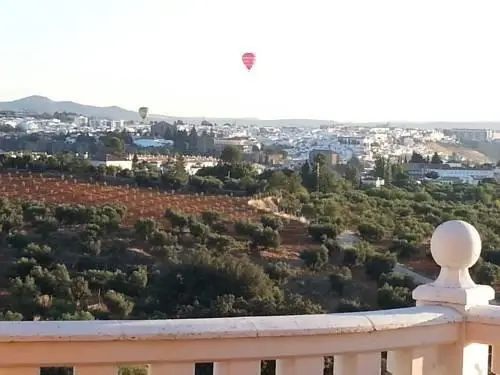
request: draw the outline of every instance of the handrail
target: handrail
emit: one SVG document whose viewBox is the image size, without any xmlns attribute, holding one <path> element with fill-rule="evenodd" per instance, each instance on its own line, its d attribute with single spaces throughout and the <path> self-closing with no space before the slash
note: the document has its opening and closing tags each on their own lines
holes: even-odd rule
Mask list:
<svg viewBox="0 0 500 375">
<path fill-rule="evenodd" d="M 408 308 L 365 312 L 334 314 L 308 315 L 219 318 L 195 319 L 106 321 L 66 321 L 0 322 L 0 342 L 13 342 L 78 341 L 155 340 L 189 340 L 212 339 L 306 336 L 323 335 L 341 335 L 355 333 L 367 333 L 416 327 L 436 326 L 463 322 L 464 316 L 450 307 L 430 306 Z"/>
<path fill-rule="evenodd" d="M 473 323 L 486 324 L 491 325 L 500 326 L 500 306 L 494 305 L 483 305 L 481 306 L 473 306 L 467 311 L 466 322 L 469 323 Z"/>
</svg>

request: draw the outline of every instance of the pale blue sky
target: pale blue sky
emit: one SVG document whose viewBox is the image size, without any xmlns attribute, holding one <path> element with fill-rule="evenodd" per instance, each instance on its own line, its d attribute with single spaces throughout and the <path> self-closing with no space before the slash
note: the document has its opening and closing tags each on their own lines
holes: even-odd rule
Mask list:
<svg viewBox="0 0 500 375">
<path fill-rule="evenodd" d="M 174 115 L 279 118 L 313 118 L 360 121 L 391 120 L 500 120 L 500 0 L 132 0 L 0 0 L 0 100 L 8 100 L 34 94 L 44 95 L 57 100 L 71 100 L 93 105 L 117 105 L 132 109 L 145 105 L 153 112 Z M 257 61 L 253 72 L 247 73 L 239 57 L 244 51 L 256 51 Z"/>
</svg>

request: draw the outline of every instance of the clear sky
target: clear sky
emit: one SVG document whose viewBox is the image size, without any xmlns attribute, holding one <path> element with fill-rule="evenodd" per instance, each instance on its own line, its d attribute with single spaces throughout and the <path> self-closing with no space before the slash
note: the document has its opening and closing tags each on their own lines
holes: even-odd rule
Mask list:
<svg viewBox="0 0 500 375">
<path fill-rule="evenodd" d="M 150 107 L 150 112 L 181 116 L 285 118 L 312 118 L 344 121 L 425 120 L 500 120 L 500 0 L 147 0 L 0 0 L 0 100 L 9 100 L 35 94 L 44 95 L 56 100 L 70 100 L 92 105 L 117 105 L 131 109 L 144 105 Z M 252 51 L 258 55 L 253 72 L 247 73 L 241 61 L 241 52 Z"/>
</svg>

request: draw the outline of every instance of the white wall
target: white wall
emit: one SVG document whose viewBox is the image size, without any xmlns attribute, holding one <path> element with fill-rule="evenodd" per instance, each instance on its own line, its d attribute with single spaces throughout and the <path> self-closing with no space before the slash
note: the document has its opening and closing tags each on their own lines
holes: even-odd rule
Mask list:
<svg viewBox="0 0 500 375">
<path fill-rule="evenodd" d="M 109 161 L 91 160 L 89 163 L 95 167 L 102 166 L 107 166 L 107 167 L 111 166 L 118 167 L 122 169 L 127 169 L 132 170 L 132 161 L 130 160 L 123 160 Z"/>
</svg>

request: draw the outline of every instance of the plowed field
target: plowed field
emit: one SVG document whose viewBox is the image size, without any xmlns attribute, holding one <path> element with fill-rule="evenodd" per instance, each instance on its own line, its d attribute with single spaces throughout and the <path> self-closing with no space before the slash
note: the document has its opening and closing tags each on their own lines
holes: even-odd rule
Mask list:
<svg viewBox="0 0 500 375">
<path fill-rule="evenodd" d="M 248 205 L 248 197 L 184 195 L 145 189 L 120 186 L 104 185 L 96 182 L 90 183 L 81 182 L 67 176 L 63 178 L 49 178 L 38 174 L 27 175 L 11 173 L 13 174 L 0 174 L 0 197 L 6 197 L 10 199 L 24 199 L 52 204 L 71 204 L 94 205 L 119 204 L 127 206 L 127 212 L 123 225 L 133 225 L 139 217 L 163 218 L 167 208 L 187 214 L 198 214 L 205 211 L 215 211 L 221 213 L 224 219 L 230 221 L 243 220 L 258 221 L 263 213 Z M 296 252 L 311 244 L 308 237 L 304 224 L 294 220 L 287 222 L 281 233 L 283 249 L 292 256 L 296 256 Z"/>
<path fill-rule="evenodd" d="M 173 194 L 169 192 L 119 186 L 105 185 L 98 183 L 84 183 L 71 178 L 48 178 L 42 177 L 38 174 L 29 175 L 10 175 L 0 174 L 0 196 L 12 199 L 20 198 L 52 204 L 60 204 L 64 203 L 90 205 L 121 204 L 128 208 L 124 224 L 133 224 L 140 217 L 163 217 L 167 208 L 188 214 L 196 214 L 205 211 L 216 211 L 222 213 L 225 219 L 234 220 L 257 220 L 259 216 L 258 212 L 248 205 L 248 199 L 225 196 L 205 196 Z"/>
</svg>

